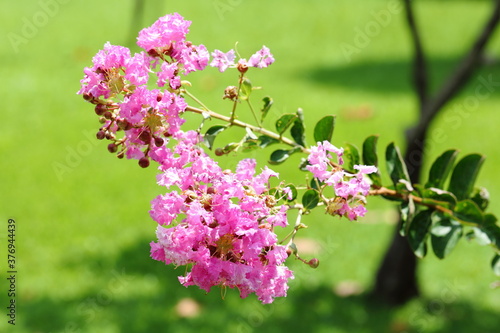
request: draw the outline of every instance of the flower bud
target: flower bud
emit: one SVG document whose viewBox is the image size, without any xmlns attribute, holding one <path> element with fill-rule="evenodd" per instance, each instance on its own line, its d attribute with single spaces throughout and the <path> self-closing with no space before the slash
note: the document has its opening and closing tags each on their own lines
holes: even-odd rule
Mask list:
<svg viewBox="0 0 500 333">
<path fill-rule="evenodd" d="M 107 110 L 108 112 L 107 106 L 104 104 L 97 104 L 95 107 L 95 113 L 100 116 L 102 116 Z"/>
<path fill-rule="evenodd" d="M 105 132 L 101 130 L 97 132 L 96 137 L 99 140 L 103 140 L 106 136 Z"/>
<path fill-rule="evenodd" d="M 316 258 L 312 258 L 314 259 L 309 260 L 307 264 L 312 268 L 317 268 L 319 265 L 319 260 Z"/>
<path fill-rule="evenodd" d="M 158 137 L 154 137 L 154 142 L 156 147 L 160 147 L 163 146 L 164 142 L 164 140 L 162 138 Z"/>
<path fill-rule="evenodd" d="M 215 150 L 215 154 L 216 156 L 220 156 L 224 155 L 224 152 L 222 148 L 216 148 Z"/>
<path fill-rule="evenodd" d="M 149 166 L 150 162 L 148 158 L 146 157 L 142 157 L 139 161 L 138 163 L 140 167 L 145 168 L 147 168 Z"/>
<path fill-rule="evenodd" d="M 113 117 L 113 113 L 109 111 L 105 111 L 103 115 L 105 119 L 111 120 Z"/>
<path fill-rule="evenodd" d="M 151 142 L 151 133 L 149 131 L 145 130 L 144 131 L 143 130 L 139 136 L 139 139 L 145 143 L 147 144 Z"/>
<path fill-rule="evenodd" d="M 243 74 L 247 72 L 248 68 L 248 65 L 246 63 L 242 62 L 238 62 L 237 67 L 238 71 Z"/>
<path fill-rule="evenodd" d="M 117 145 L 114 143 L 110 143 L 108 146 L 108 151 L 111 153 L 115 153 L 117 150 Z"/>
<path fill-rule="evenodd" d="M 83 96 L 84 100 L 89 101 L 89 102 L 93 100 L 93 96 L 89 93 L 84 93 Z"/>
</svg>

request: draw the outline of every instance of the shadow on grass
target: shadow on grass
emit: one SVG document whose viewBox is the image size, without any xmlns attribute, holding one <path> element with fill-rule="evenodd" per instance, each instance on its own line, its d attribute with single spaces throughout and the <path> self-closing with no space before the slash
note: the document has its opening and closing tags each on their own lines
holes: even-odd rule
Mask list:
<svg viewBox="0 0 500 333">
<path fill-rule="evenodd" d="M 358 63 L 342 66 L 337 66 L 313 68 L 302 74 L 303 77 L 313 82 L 326 85 L 339 86 L 349 89 L 387 93 L 413 93 L 412 81 L 412 75 L 413 65 L 411 60 L 374 60 L 368 62 Z M 429 58 L 428 62 L 430 78 L 430 85 L 431 91 L 437 89 L 456 67 L 460 60 L 459 58 Z M 489 59 L 484 65 L 478 73 L 472 78 L 471 83 L 477 75 L 487 75 L 492 74 L 495 82 L 500 82 L 500 66 L 498 60 Z"/>
<path fill-rule="evenodd" d="M 22 307 L 28 320 L 20 320 L 20 329 L 29 332 L 176 332 L 318 332 L 498 332 L 498 313 L 477 309 L 472 304 L 456 302 L 439 308 L 423 301 L 407 309 L 394 310 L 380 305 L 362 295 L 343 298 L 334 295 L 330 286 L 310 288 L 304 283 L 296 288 L 292 285 L 287 298 L 277 299 L 272 305 L 262 305 L 253 296 L 241 301 L 235 291 L 230 291 L 223 301 L 216 287 L 209 295 L 195 287 L 184 288 L 178 284 L 176 276 L 184 272 L 182 268 L 176 270 L 148 258 L 149 249 L 148 240 L 144 240 L 121 252 L 120 257 L 93 266 L 94 258 L 90 258 L 81 265 L 88 265 L 95 276 L 95 284 L 77 296 L 55 300 L 47 296 L 31 300 L 23 300 Z M 192 300 L 200 306 L 199 315 L 185 318 L 177 312 L 179 301 L 187 298 Z"/>
</svg>

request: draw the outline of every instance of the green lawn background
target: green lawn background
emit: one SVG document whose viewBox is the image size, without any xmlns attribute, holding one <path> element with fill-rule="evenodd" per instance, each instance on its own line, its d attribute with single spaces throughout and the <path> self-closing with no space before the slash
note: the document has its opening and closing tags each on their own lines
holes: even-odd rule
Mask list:
<svg viewBox="0 0 500 333">
<path fill-rule="evenodd" d="M 133 47 L 130 31 L 140 29 L 132 25 L 133 2 L 62 1 L 1 2 L 0 13 L 3 40 L 0 69 L 2 101 L 0 144 L 0 168 L 1 208 L 0 250 L 6 253 L 7 218 L 17 221 L 17 326 L 9 326 L 2 312 L 0 330 L 16 332 L 143 332 L 157 330 L 164 332 L 302 332 L 439 332 L 498 331 L 500 304 L 499 290 L 489 286 L 495 279 L 489 268 L 491 250 L 465 241 L 442 263 L 431 254 L 422 263 L 419 272 L 424 298 L 395 311 L 367 302 L 362 296 L 340 297 L 333 291 L 348 280 L 366 291 L 392 233 L 394 218 L 391 205 L 376 198 L 369 203 L 370 214 L 357 224 L 330 218 L 318 211 L 303 221 L 311 227 L 300 234 L 303 239 L 316 241 L 316 255 L 322 263 L 315 271 L 291 261 L 297 279 L 290 286 L 289 296 L 265 307 L 253 297 L 240 301 L 236 291 L 228 291 L 224 301 L 216 288 L 208 295 L 194 287 L 186 289 L 178 284 L 176 276 L 184 273 L 149 259 L 149 242 L 154 239 L 155 223 L 148 217 L 149 201 L 163 191 L 154 182 L 156 169 L 141 170 L 134 161 L 120 161 L 106 151 L 105 143 L 92 139 L 99 125 L 91 107 L 76 94 L 84 67 L 91 65 L 91 57 L 108 41 Z M 322 115 L 338 114 L 333 143 L 341 147 L 347 141 L 360 146 L 366 136 L 380 133 L 380 153 L 391 140 L 403 144 L 403 130 L 416 119 L 416 101 L 409 79 L 412 52 L 401 8 L 392 12 L 385 25 L 348 60 L 341 45 L 356 45 L 356 37 L 377 19 L 375 14 L 393 8 L 393 1 L 196 1 L 176 2 L 149 1 L 140 26 L 146 26 L 165 13 L 178 12 L 193 22 L 189 40 L 226 51 L 237 43 L 240 54 L 247 57 L 264 45 L 270 47 L 277 61 L 267 70 L 252 70 L 248 74 L 255 86 L 264 86 L 260 96 L 271 95 L 275 101 L 275 111 L 292 112 L 302 106 L 309 130 Z M 488 156 L 478 182 L 488 188 L 494 203 L 500 196 L 500 179 L 496 173 L 500 157 L 497 149 L 499 93 L 496 89 L 476 106 L 467 108 L 459 118 L 457 111 L 475 92 L 481 77 L 500 81 L 499 65 L 483 67 L 459 96 L 448 105 L 433 126 L 428 153 L 428 163 L 446 148 L 459 148 L 463 153 L 480 152 Z M 416 7 L 433 74 L 432 87 L 437 87 L 477 34 L 490 10 L 489 1 L 416 1 Z M 235 83 L 236 75 L 212 69 L 190 76 L 194 92 L 211 107 L 226 113 L 230 106 L 220 100 L 224 87 Z M 48 18 L 22 44 L 12 45 L 12 33 L 23 36 L 23 26 L 44 12 Z M 183 318 L 176 309 L 182 299 L 192 299 L 201 307 L 198 316 Z M 297 159 L 276 168 L 284 179 L 300 181 L 302 174 L 294 169 Z M 1 259 L 0 308 L 7 304 L 5 281 L 5 259 Z M 490 56 L 498 56 L 500 41 L 497 33 L 488 48 Z M 234 168 L 236 157 L 222 158 L 221 165 Z M 271 151 L 244 155 L 265 159 Z M 266 122 L 271 127 L 279 113 L 273 111 Z M 237 129 L 226 134 L 226 139 L 237 138 Z M 493 204 L 490 211 L 499 215 L 498 205 Z M 240 117 L 251 119 L 242 107 Z"/>
</svg>

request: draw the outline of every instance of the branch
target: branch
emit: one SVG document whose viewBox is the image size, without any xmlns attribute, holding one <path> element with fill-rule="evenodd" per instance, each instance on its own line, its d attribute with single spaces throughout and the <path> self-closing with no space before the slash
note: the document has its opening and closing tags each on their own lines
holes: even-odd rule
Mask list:
<svg viewBox="0 0 500 333">
<path fill-rule="evenodd" d="M 450 75 L 449 79 L 445 82 L 434 98 L 425 105 L 422 111 L 422 116 L 418 127 L 427 127 L 433 118 L 444 105 L 465 85 L 472 75 L 476 66 L 479 62 L 486 46 L 500 20 L 500 0 L 495 0 L 495 6 L 491 16 L 476 40 L 471 50 L 462 60 L 454 72 Z"/>
<path fill-rule="evenodd" d="M 422 106 L 426 104 L 427 98 L 427 68 L 423 49 L 419 32 L 417 28 L 412 5 L 411 0 L 404 0 L 404 5 L 406 13 L 406 17 L 412 39 L 413 45 L 415 52 L 413 74 L 415 87 L 418 95 L 421 108 L 421 112 L 423 110 Z"/>
<path fill-rule="evenodd" d="M 232 125 L 239 126 L 237 127 L 247 128 L 257 133 L 268 136 L 290 146 L 295 148 L 299 147 L 302 152 L 307 153 L 311 152 L 305 147 L 299 145 L 290 139 L 279 134 L 265 129 L 260 127 L 254 126 L 241 121 L 237 119 L 233 119 L 210 110 L 201 109 L 191 106 L 187 106 L 186 111 L 197 113 L 203 115 L 205 114 L 212 118 L 218 119 L 226 122 Z"/>
</svg>

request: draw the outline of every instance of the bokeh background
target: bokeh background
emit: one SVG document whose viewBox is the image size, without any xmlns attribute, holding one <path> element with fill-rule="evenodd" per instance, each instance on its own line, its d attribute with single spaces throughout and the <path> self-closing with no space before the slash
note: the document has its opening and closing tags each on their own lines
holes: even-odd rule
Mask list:
<svg viewBox="0 0 500 333">
<path fill-rule="evenodd" d="M 195 287 L 183 288 L 175 278 L 185 272 L 149 259 L 149 242 L 155 239 L 155 224 L 148 215 L 150 201 L 164 190 L 155 184 L 156 168 L 140 169 L 134 161 L 119 160 L 107 152 L 105 143 L 94 139 L 99 125 L 92 106 L 76 95 L 84 67 L 91 65 L 91 57 L 108 41 L 138 49 L 134 44 L 136 32 L 167 13 L 178 12 L 192 22 L 189 39 L 210 49 L 232 49 L 237 41 L 240 55 L 248 57 L 264 44 L 272 50 L 277 62 L 267 69 L 248 72 L 253 84 L 264 88 L 256 94 L 273 96 L 275 103 L 266 123 L 270 127 L 282 112 L 295 112 L 298 107 L 303 108 L 309 130 L 322 115 L 337 114 L 334 142 L 338 147 L 349 141 L 359 147 L 366 136 L 380 133 L 379 151 L 392 141 L 403 145 L 404 131 L 417 117 L 417 102 L 410 80 L 412 50 L 401 6 L 394 5 L 395 1 L 360 1 L 338 0 L 287 1 L 211 0 L 171 1 L 147 0 L 143 12 L 137 12 L 134 1 L 44 0 L 0 2 L 1 47 L 0 52 L 0 95 L 3 103 L 0 113 L 0 280 L 0 332 L 439 332 L 498 332 L 500 325 L 500 289 L 490 288 L 495 279 L 490 269 L 491 250 L 463 240 L 451 256 L 441 262 L 431 254 L 420 263 L 419 275 L 423 296 L 396 310 L 373 302 L 365 296 L 372 286 L 374 275 L 393 232 L 396 216 L 392 205 L 375 197 L 368 203 L 369 215 L 357 223 L 334 219 L 317 210 L 303 221 L 310 227 L 300 233 L 298 245 L 305 257 L 318 257 L 322 264 L 315 270 L 289 259 L 297 278 L 290 283 L 289 296 L 264 307 L 252 296 L 242 301 L 233 289 L 223 295 L 216 287 L 209 295 Z M 494 204 L 500 200 L 498 133 L 500 97 L 497 85 L 478 105 L 464 106 L 484 77 L 500 83 L 500 37 L 497 32 L 487 48 L 490 60 L 473 78 L 460 95 L 448 104 L 432 127 L 440 137 L 431 136 L 426 163 L 446 149 L 459 148 L 462 153 L 480 152 L 488 156 L 477 183 L 488 187 Z M 432 71 L 432 88 L 439 85 L 471 44 L 491 10 L 491 1 L 414 1 Z M 194 93 L 214 109 L 229 112 L 229 105 L 221 100 L 223 88 L 236 82 L 236 75 L 211 69 L 190 75 Z M 7 220 L 12 217 L 17 223 L 17 326 L 7 325 L 6 242 Z M 300 156 L 277 168 L 283 179 L 300 182 L 304 175 L 296 169 Z M 359 35 L 374 23 L 381 28 L 362 43 Z M 240 137 L 237 129 L 225 132 L 219 143 Z M 232 168 L 240 155 L 221 158 L 220 164 Z M 243 155 L 266 160 L 271 150 Z M 498 215 L 500 206 L 493 204 L 489 210 Z M 390 13 L 382 22 L 379 15 L 382 11 Z M 348 45 L 357 49 L 354 53 L 345 52 Z M 190 124 L 200 120 L 192 116 Z"/>
</svg>

